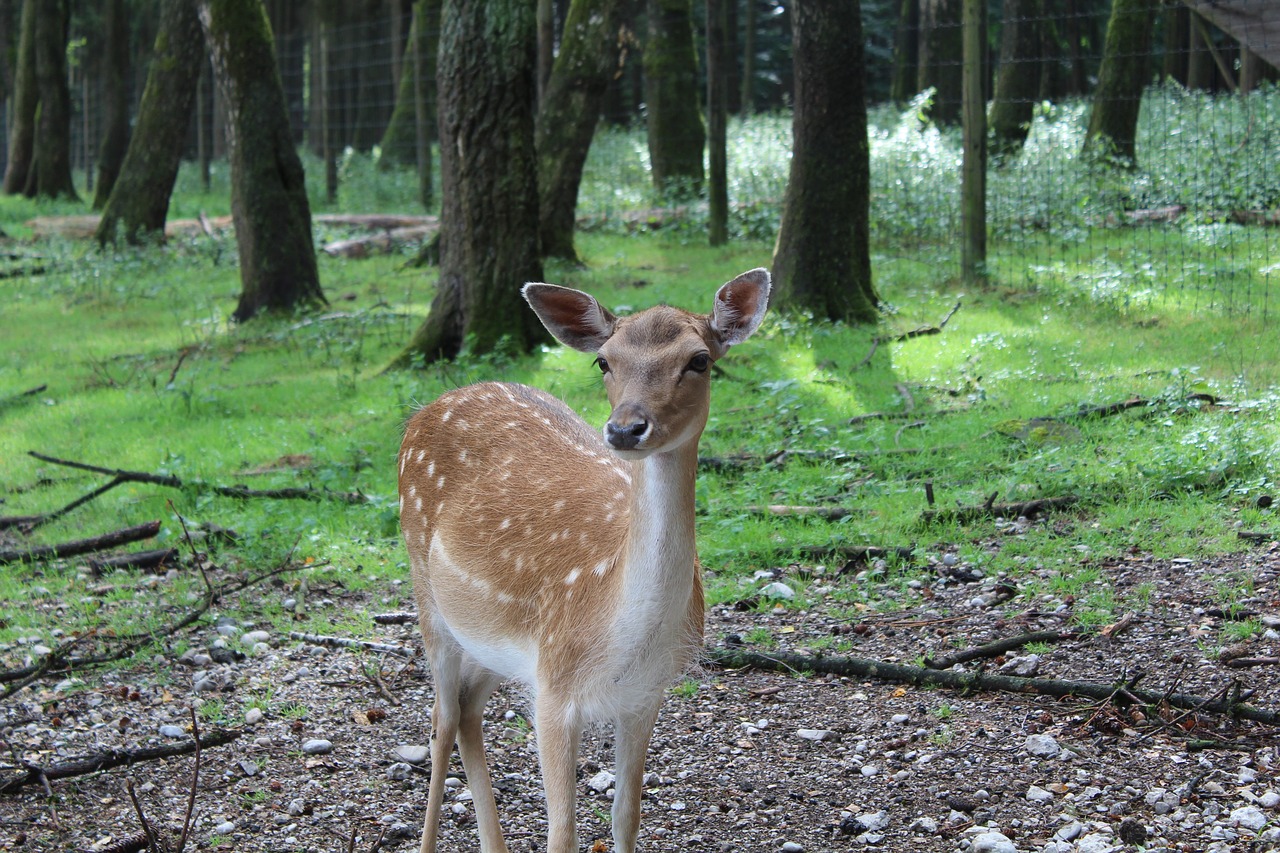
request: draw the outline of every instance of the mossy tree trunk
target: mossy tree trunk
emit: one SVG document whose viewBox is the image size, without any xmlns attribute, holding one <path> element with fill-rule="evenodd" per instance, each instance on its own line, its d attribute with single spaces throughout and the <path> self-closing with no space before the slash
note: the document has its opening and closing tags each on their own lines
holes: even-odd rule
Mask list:
<svg viewBox="0 0 1280 853">
<path fill-rule="evenodd" d="M 130 62 L 129 26 L 124 0 L 105 0 L 103 25 L 105 49 L 102 59 L 102 86 L 104 125 L 98 160 L 98 172 L 93 207 L 100 211 L 106 204 L 118 177 L 128 147 L 130 134 L 129 116 L 130 90 L 129 86 Z"/>
<path fill-rule="evenodd" d="M 1000 55 L 989 119 L 992 141 L 992 153 L 998 157 L 1020 151 L 1029 131 L 1039 86 L 1037 67 L 1039 63 L 1040 37 L 1038 25 L 1042 12 L 1040 0 L 1004 0 L 1004 13 Z"/>
<path fill-rule="evenodd" d="M 14 86 L 7 162 L 2 191 L 11 195 L 23 193 L 26 188 L 34 154 L 35 127 L 39 101 L 35 59 L 35 22 L 39 0 L 25 0 L 22 8 L 14 77 Z"/>
<path fill-rule="evenodd" d="M 216 80 L 224 96 L 227 110 L 232 212 L 238 246 L 242 289 L 233 318 L 243 322 L 264 311 L 279 312 L 326 304 L 319 282 L 303 168 L 292 142 L 285 102 L 275 59 L 269 23 L 260 0 L 199 0 L 198 8 Z"/>
<path fill-rule="evenodd" d="M 860 5 L 856 0 L 800 0 L 792 6 L 794 73 L 793 153 L 780 230 L 773 258 L 774 300 L 779 305 L 812 312 L 815 316 L 858 323 L 876 322 L 878 298 L 872 284 L 869 244 L 869 164 Z"/>
<path fill-rule="evenodd" d="M 160 7 L 160 20 L 146 82 L 133 132 L 117 179 L 105 204 L 96 235 L 101 245 L 122 237 L 129 243 L 137 243 L 149 234 L 162 232 L 187 133 L 205 53 L 200 23 L 193 0 L 163 0 Z"/>
<path fill-rule="evenodd" d="M 659 191 L 680 194 L 696 194 L 700 192 L 704 176 L 703 158 L 705 131 L 699 107 L 699 88 L 696 51 L 694 45 L 691 0 L 647 0 L 648 28 L 643 57 L 647 134 L 654 185 Z"/>
<path fill-rule="evenodd" d="M 72 112 L 66 62 L 69 9 L 67 0 L 41 0 L 35 26 L 35 56 L 40 102 L 35 137 L 35 160 L 34 183 L 29 172 L 26 193 L 30 195 L 78 199 L 71 171 L 70 125 Z"/>
<path fill-rule="evenodd" d="M 895 25 L 893 49 L 893 69 L 890 86 L 890 98 L 894 103 L 905 104 L 918 93 L 918 54 L 919 40 L 918 36 L 920 0 L 899 0 L 897 21 Z"/>
<path fill-rule="evenodd" d="M 490 352 L 506 337 L 522 351 L 549 338 L 519 295 L 522 284 L 543 278 L 538 243 L 537 167 L 534 142 L 535 9 L 527 0 L 446 0 L 443 8 L 438 75 L 442 193 L 439 280 L 431 311 L 393 366 L 455 357 L 465 344 L 475 352 Z"/>
<path fill-rule="evenodd" d="M 575 213 L 582 174 L 608 85 L 618 63 L 618 19 L 619 3 L 615 0 L 572 0 L 565 23 L 560 52 L 553 65 L 536 120 L 536 145 L 538 164 L 539 224 L 542 256 L 577 260 L 574 244 Z"/>
<path fill-rule="evenodd" d="M 423 94 L 426 128 L 435 124 L 435 89 L 436 59 L 439 43 L 439 27 L 441 0 L 417 0 L 414 5 L 406 45 L 406 61 L 402 61 L 396 104 L 380 144 L 380 167 L 417 165 L 419 125 L 417 113 L 418 92 Z"/>
<path fill-rule="evenodd" d="M 1083 150 L 1086 156 L 1101 157 L 1114 156 L 1118 162 L 1132 166 L 1136 163 L 1135 139 L 1143 89 L 1149 81 L 1150 57 L 1154 19 L 1158 4 L 1152 0 L 1114 0 L 1107 28 L 1102 61 Z"/>
<path fill-rule="evenodd" d="M 918 47 L 918 68 L 917 93 L 931 87 L 935 90 L 931 118 L 941 124 L 958 124 L 961 117 L 962 95 L 962 29 L 961 24 L 962 0 L 920 0 L 920 23 Z"/>
</svg>

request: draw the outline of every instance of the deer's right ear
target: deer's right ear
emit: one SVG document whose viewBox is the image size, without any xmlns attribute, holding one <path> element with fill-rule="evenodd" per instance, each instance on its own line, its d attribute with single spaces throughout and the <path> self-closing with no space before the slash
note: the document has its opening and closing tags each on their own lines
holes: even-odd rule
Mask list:
<svg viewBox="0 0 1280 853">
<path fill-rule="evenodd" d="M 573 289 L 545 283 L 526 283 L 522 289 L 522 294 L 544 325 L 553 336 L 566 345 L 576 350 L 591 353 L 597 352 L 613 333 L 617 319 L 590 295 Z"/>
</svg>

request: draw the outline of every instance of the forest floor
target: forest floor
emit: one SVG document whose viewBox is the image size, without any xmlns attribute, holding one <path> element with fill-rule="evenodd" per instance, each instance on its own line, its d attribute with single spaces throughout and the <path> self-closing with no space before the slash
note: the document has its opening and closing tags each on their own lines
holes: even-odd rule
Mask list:
<svg viewBox="0 0 1280 853">
<path fill-rule="evenodd" d="M 650 750 L 640 838 L 645 851 L 940 851 L 1267 850 L 1280 848 L 1280 755 L 1274 726 L 1167 707 L 1126 704 L 1122 691 L 1109 701 L 992 692 L 970 693 L 805 672 L 787 674 L 706 666 L 668 696 Z M 37 682 L 0 705 L 0 731 L 9 748 L 0 759 L 0 785 L 15 775 L 18 759 L 47 768 L 82 755 L 189 741 L 190 706 L 197 705 L 200 731 L 239 730 L 238 740 L 202 751 L 189 849 L 252 851 L 416 850 L 426 798 L 428 769 L 401 761 L 427 742 L 432 683 L 420 660 L 289 639 L 281 634 L 244 638 L 254 625 L 207 619 L 170 639 L 169 652 L 127 668 L 77 673 L 77 680 Z M 1156 559 L 1139 553 L 1091 565 L 1116 592 L 1143 590 L 1131 621 L 961 665 L 968 670 L 1021 669 L 1040 679 L 1064 679 L 1217 697 L 1237 685 L 1252 706 L 1280 708 L 1280 543 L 1271 541 L 1243 554 L 1209 559 Z M 897 586 L 874 566 L 849 569 L 885 608 L 848 608 L 832 592 L 840 567 L 779 567 L 776 579 L 808 597 L 807 610 L 775 608 L 751 599 L 708 609 L 708 646 L 737 646 L 765 654 L 816 650 L 906 664 L 1030 631 L 1072 629 L 1072 598 L 1040 596 L 1033 611 L 1006 599 L 1005 579 L 984 576 L 936 545 L 923 608 L 894 609 Z M 124 782 L 133 779 L 140 805 L 157 834 L 178 838 L 196 761 L 188 755 L 23 787 L 0 797 L 0 850 L 116 851 L 141 828 Z M 545 849 L 545 820 L 527 704 L 508 686 L 488 706 L 486 736 L 504 829 L 513 852 Z M 578 822 L 584 850 L 612 850 L 608 837 L 610 734 L 589 731 L 580 757 Z M 411 606 L 406 585 L 350 593 L 340 583 L 309 595 L 310 610 L 387 612 Z M 477 849 L 470 794 L 455 756 L 447 795 L 442 850 Z M 243 614 L 279 602 L 291 589 L 277 578 L 214 605 Z M 1206 640 L 1235 619 L 1261 619 L 1268 630 L 1221 653 Z M 379 635 L 353 638 L 421 649 L 413 623 L 381 626 Z M 980 544 L 994 550 L 1020 532 L 1012 527 Z M 1270 659 L 1253 666 L 1228 666 L 1240 657 Z M 231 575 L 214 567 L 215 585 Z"/>
</svg>

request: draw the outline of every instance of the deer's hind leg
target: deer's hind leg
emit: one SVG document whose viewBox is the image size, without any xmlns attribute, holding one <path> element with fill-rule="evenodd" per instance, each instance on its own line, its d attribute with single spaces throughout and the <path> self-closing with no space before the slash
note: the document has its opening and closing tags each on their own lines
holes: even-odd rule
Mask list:
<svg viewBox="0 0 1280 853">
<path fill-rule="evenodd" d="M 460 712 L 458 732 L 459 750 L 475 808 L 482 853 L 508 853 L 499 822 L 492 783 L 484 746 L 482 726 L 484 708 L 489 698 L 501 682 L 502 678 L 476 664 L 464 665 L 465 681 L 460 699 Z"/>
</svg>

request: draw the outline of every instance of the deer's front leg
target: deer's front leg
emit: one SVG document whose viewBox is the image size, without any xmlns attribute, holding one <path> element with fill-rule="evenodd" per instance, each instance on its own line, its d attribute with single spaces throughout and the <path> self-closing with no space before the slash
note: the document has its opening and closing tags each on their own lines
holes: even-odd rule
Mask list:
<svg viewBox="0 0 1280 853">
<path fill-rule="evenodd" d="M 652 705 L 633 713 L 619 716 L 615 722 L 616 764 L 615 796 L 612 808 L 612 831 L 616 853 L 635 853 L 640 817 L 644 767 L 649 742 L 663 696 L 661 692 Z"/>
<path fill-rule="evenodd" d="M 562 704 L 548 699 L 540 695 L 535 704 L 535 724 L 538 752 L 548 813 L 548 832 L 547 853 L 579 853 L 576 819 L 576 769 L 581 730 L 580 722 L 567 714 Z"/>
</svg>

